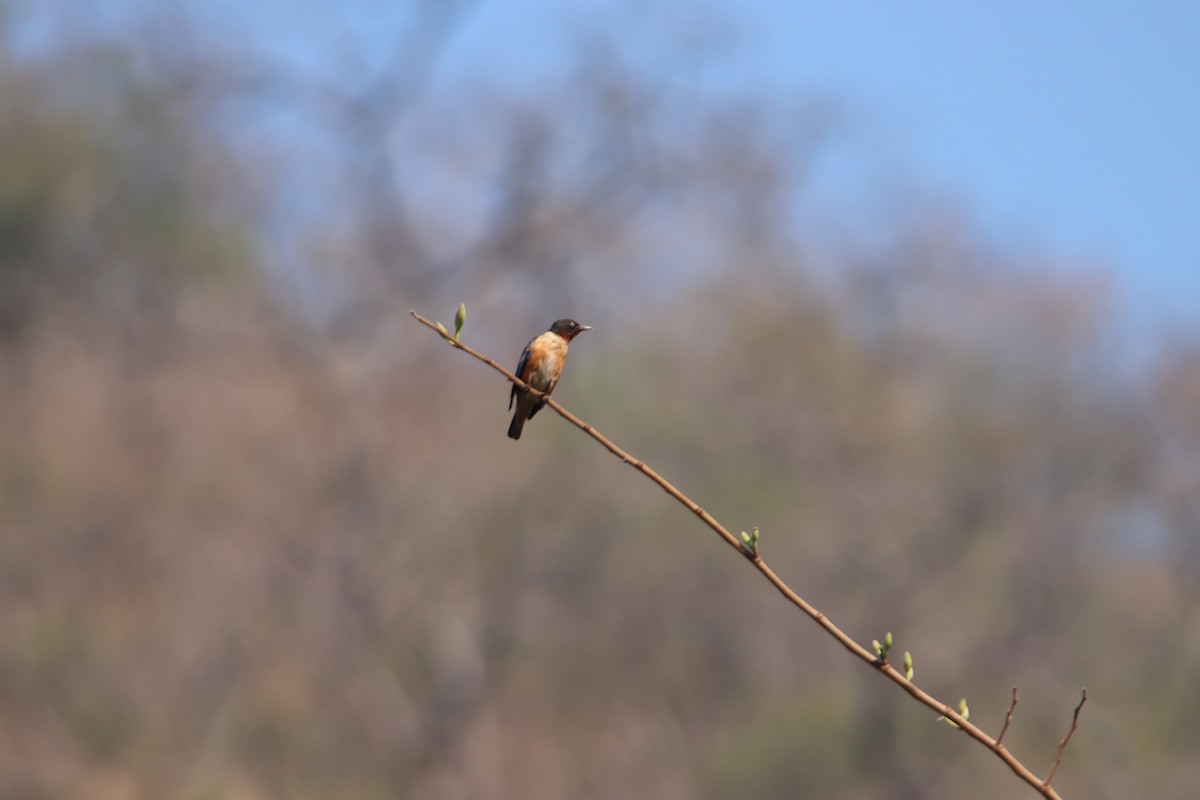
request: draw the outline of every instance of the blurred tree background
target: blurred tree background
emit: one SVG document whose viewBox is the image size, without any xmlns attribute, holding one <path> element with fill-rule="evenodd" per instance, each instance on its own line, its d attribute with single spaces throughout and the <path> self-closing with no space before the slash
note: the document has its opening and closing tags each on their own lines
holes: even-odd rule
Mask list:
<svg viewBox="0 0 1200 800">
<path fill-rule="evenodd" d="M 1134 370 L 1114 366 L 1111 307 L 1104 283 L 983 242 L 964 209 L 914 198 L 821 248 L 807 235 L 823 218 L 805 178 L 845 123 L 834 106 L 705 89 L 686 77 L 696 63 L 723 55 L 713 27 L 575 29 L 570 67 L 522 93 L 491 82 L 486 70 L 438 70 L 470 3 L 363 3 L 340 8 L 266 3 L 236 14 L 197 2 L 84 8 L 15 1 L 0 7 L 0 799 L 104 798 L 1014 797 L 1026 792 L 995 759 L 857 666 L 679 507 L 551 414 L 538 417 L 518 447 L 505 437 L 507 386 L 407 319 L 409 307 L 449 321 L 459 300 L 469 307 L 465 340 L 503 361 L 553 318 L 569 314 L 597 328 L 579 340 L 558 399 L 670 478 L 735 531 L 757 525 L 773 567 L 861 642 L 891 631 L 916 660 L 916 682 L 945 699 L 969 698 L 973 720 L 996 732 L 1016 683 L 1022 699 L 1005 743 L 1036 772 L 1049 766 L 1083 684 L 1092 696 L 1055 784 L 1068 798 L 1192 797 L 1200 776 L 1200 343 L 1180 338 Z"/>
</svg>

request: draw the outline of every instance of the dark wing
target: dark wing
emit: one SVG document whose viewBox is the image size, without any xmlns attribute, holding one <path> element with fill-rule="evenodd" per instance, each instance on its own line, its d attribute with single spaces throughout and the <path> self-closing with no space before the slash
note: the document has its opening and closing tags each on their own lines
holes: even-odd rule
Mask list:
<svg viewBox="0 0 1200 800">
<path fill-rule="evenodd" d="M 526 346 L 523 351 L 514 374 L 520 379 L 525 380 L 525 370 L 528 364 L 530 358 L 531 346 L 538 337 L 534 337 Z M 509 410 L 511 410 L 514 400 L 518 391 L 517 386 L 513 383 L 510 393 L 510 397 Z"/>
</svg>

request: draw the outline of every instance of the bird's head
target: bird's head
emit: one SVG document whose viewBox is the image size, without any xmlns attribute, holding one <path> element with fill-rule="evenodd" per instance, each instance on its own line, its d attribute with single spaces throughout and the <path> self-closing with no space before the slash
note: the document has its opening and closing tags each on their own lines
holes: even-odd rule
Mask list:
<svg viewBox="0 0 1200 800">
<path fill-rule="evenodd" d="M 559 319 L 552 324 L 549 330 L 569 341 L 583 331 L 592 329 L 590 326 L 583 325 L 571 319 Z"/>
</svg>

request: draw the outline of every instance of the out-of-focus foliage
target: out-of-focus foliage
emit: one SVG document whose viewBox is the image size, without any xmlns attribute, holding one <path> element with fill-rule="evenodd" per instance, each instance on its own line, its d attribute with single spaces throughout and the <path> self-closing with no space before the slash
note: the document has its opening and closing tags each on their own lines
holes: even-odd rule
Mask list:
<svg viewBox="0 0 1200 800">
<path fill-rule="evenodd" d="M 232 279 L 244 264 L 242 234 L 231 214 L 222 213 L 214 195 L 218 181 L 230 177 L 219 153 L 191 125 L 163 84 L 142 75 L 130 54 L 99 49 L 50 65 L 7 63 L 0 74 L 0 147 L 5 167 L 0 173 L 0 336 L 6 339 L 21 335 L 38 314 L 90 309 L 118 318 L 172 305 L 182 290 L 200 283 Z"/>
<path fill-rule="evenodd" d="M 504 436 L 506 387 L 402 315 L 411 306 L 449 322 L 460 299 L 472 309 L 464 340 L 503 360 L 549 320 L 568 313 L 597 328 L 577 341 L 558 399 L 673 480 L 734 530 L 760 528 L 762 553 L 790 583 L 864 643 L 892 630 L 897 652 L 912 651 L 919 683 L 945 699 L 969 698 L 973 721 L 998 731 L 1015 683 L 1022 699 L 1004 743 L 1034 768 L 1048 767 L 1083 683 L 1092 696 L 1055 785 L 1074 798 L 1189 797 L 1200 776 L 1193 756 L 1200 745 L 1200 346 L 1180 341 L 1133 383 L 1115 379 L 1101 292 L 973 245 L 969 223 L 914 212 L 887 246 L 858 249 L 821 268 L 795 232 L 801 169 L 822 124 L 818 114 L 791 130 L 751 97 L 718 105 L 660 85 L 599 48 L 535 99 L 491 91 L 417 92 L 414 69 L 314 88 L 276 63 L 231 64 L 213 51 L 69 42 L 56 50 L 0 61 L 0 323 L 0 796 L 31 798 L 1012 797 L 1024 791 L 996 760 L 849 660 L 680 507 L 547 411 L 516 446 Z M 271 128 L 281 115 L 319 141 L 313 155 Z M 302 193 L 314 162 L 326 193 Z"/>
</svg>

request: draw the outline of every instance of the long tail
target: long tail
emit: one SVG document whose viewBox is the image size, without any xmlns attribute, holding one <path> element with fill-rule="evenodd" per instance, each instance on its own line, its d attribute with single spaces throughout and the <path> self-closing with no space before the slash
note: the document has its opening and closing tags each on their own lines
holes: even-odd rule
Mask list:
<svg viewBox="0 0 1200 800">
<path fill-rule="evenodd" d="M 520 439 L 524 424 L 526 420 L 526 409 L 522 407 L 522 403 L 518 403 L 517 409 L 514 415 L 508 431 L 508 436 L 515 440 Z"/>
</svg>

